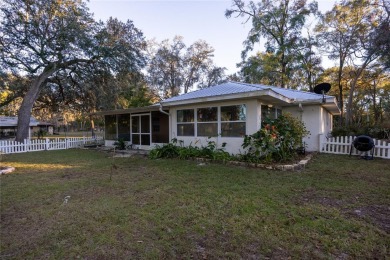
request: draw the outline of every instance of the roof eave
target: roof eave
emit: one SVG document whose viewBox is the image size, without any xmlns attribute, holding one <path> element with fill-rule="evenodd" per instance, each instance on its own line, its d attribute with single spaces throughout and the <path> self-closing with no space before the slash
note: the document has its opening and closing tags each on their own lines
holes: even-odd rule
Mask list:
<svg viewBox="0 0 390 260">
<path fill-rule="evenodd" d="M 294 104 L 313 105 L 320 105 L 330 112 L 333 115 L 339 115 L 342 113 L 341 112 L 337 104 L 336 98 L 334 97 L 327 96 L 325 99 L 325 102 L 323 102 L 323 99 L 302 100 L 294 100 Z"/>
<path fill-rule="evenodd" d="M 138 113 L 149 112 L 153 111 L 157 111 L 159 110 L 159 106 L 155 105 L 151 105 L 153 106 L 140 107 L 124 109 L 120 109 L 112 110 L 102 111 L 91 113 L 91 115 L 112 115 L 123 114 Z"/>
<path fill-rule="evenodd" d="M 215 96 L 195 98 L 190 99 L 166 102 L 162 101 L 160 103 L 164 106 L 176 106 L 194 104 L 202 103 L 206 103 L 218 101 L 223 101 L 241 99 L 245 99 L 256 98 L 264 96 L 268 96 L 279 100 L 283 102 L 288 104 L 293 102 L 293 100 L 285 97 L 286 96 L 281 95 L 270 89 L 265 89 L 267 90 L 262 90 L 246 92 L 233 94 L 228 94 Z"/>
</svg>

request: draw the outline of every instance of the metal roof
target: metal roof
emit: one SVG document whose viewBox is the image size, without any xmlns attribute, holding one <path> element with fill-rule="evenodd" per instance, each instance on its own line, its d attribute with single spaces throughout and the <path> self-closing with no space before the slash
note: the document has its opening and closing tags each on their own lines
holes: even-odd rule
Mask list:
<svg viewBox="0 0 390 260">
<path fill-rule="evenodd" d="M 243 93 L 256 92 L 264 90 L 269 90 L 283 96 L 288 99 L 291 99 L 291 101 L 307 101 L 322 100 L 322 95 L 310 92 L 288 89 L 265 85 L 259 84 L 251 84 L 235 82 L 228 82 L 222 84 L 199 90 L 198 90 L 181 95 L 166 99 L 161 102 L 162 104 L 174 102 L 179 101 L 189 100 L 208 97 L 216 97 L 226 95 L 238 94 Z M 325 98 L 332 98 L 334 97 L 325 95 Z"/>
<path fill-rule="evenodd" d="M 107 111 L 96 112 L 95 115 L 106 115 L 132 113 L 138 113 L 152 111 L 158 111 L 160 108 L 160 103 L 166 109 L 171 106 L 185 105 L 206 102 L 211 102 L 247 98 L 261 98 L 263 101 L 281 105 L 282 106 L 289 106 L 300 103 L 320 104 L 333 114 L 339 114 L 340 110 L 337 106 L 335 97 L 331 96 L 325 95 L 325 103 L 323 103 L 323 95 L 305 91 L 294 90 L 259 84 L 251 84 L 235 82 L 227 82 L 222 84 L 203 89 L 198 90 L 177 96 L 166 99 L 157 104 L 146 107 L 123 109 Z"/>
</svg>

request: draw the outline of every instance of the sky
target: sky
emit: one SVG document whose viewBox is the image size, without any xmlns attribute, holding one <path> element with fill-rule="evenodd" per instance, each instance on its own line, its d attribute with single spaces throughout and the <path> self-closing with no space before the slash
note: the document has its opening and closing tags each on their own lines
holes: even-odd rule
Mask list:
<svg viewBox="0 0 390 260">
<path fill-rule="evenodd" d="M 167 39 L 171 40 L 177 35 L 183 36 L 185 44 L 189 46 L 196 41 L 202 39 L 211 45 L 215 49 L 213 61 L 217 66 L 227 68 L 226 75 L 232 74 L 238 71 L 236 64 L 241 61 L 241 52 L 244 48 L 243 43 L 246 38 L 251 27 L 251 21 L 245 23 L 245 18 L 225 18 L 225 10 L 231 8 L 232 4 L 232 0 L 90 0 L 88 4 L 89 9 L 93 13 L 96 20 L 101 20 L 105 21 L 110 17 L 115 17 L 122 21 L 132 20 L 135 26 L 143 32 L 147 40 L 154 39 L 158 42 Z M 330 10 L 336 0 L 317 0 L 320 10 L 323 12 Z M 258 47 L 263 46 L 263 41 Z M 325 63 L 330 62 L 325 59 Z"/>
</svg>

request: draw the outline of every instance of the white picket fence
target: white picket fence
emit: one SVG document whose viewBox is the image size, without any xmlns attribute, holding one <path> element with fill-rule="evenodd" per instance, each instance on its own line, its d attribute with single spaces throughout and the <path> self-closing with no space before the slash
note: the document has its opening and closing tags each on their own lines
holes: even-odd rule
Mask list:
<svg viewBox="0 0 390 260">
<path fill-rule="evenodd" d="M 48 139 L 50 138 L 42 139 L 25 139 L 23 143 L 14 141 L 0 141 L 0 153 L 8 154 L 17 153 L 31 152 L 35 151 L 54 150 L 60 150 L 64 149 L 77 148 L 90 144 L 103 144 L 103 138 L 99 137 L 94 138 L 88 137 L 72 137 L 70 138 L 62 138 Z"/>
<path fill-rule="evenodd" d="M 364 155 L 365 153 L 359 151 L 353 147 L 352 142 L 357 137 L 353 136 L 344 136 L 338 137 L 324 138 L 324 136 L 320 136 L 320 152 L 324 153 L 341 154 L 350 154 L 352 148 L 352 155 Z M 390 143 L 383 140 L 373 139 L 375 145 L 374 150 L 374 154 L 373 152 L 374 157 L 378 157 L 388 159 L 390 159 Z M 371 151 L 369 151 L 369 155 L 371 155 Z"/>
</svg>

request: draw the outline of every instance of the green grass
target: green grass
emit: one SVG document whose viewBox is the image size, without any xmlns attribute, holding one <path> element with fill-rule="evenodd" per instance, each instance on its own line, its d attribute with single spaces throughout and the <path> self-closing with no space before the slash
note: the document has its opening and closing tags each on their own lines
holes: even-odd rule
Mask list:
<svg viewBox="0 0 390 260">
<path fill-rule="evenodd" d="M 57 151 L 28 153 L 3 156 L 3 164 L 15 166 L 17 170 L 12 174 L 0 176 L 1 186 L 1 208 L 0 259 L 78 258 L 97 259 L 138 259 L 227 258 L 231 259 L 266 258 L 387 258 L 390 253 L 390 164 L 388 160 L 375 159 L 369 162 L 355 157 L 328 155 L 316 155 L 303 172 L 284 172 L 211 164 L 201 166 L 192 161 L 168 160 L 150 160 L 139 157 L 111 159 L 108 154 L 87 150 L 64 150 Z M 64 204 L 65 196 L 70 196 L 68 202 Z"/>
</svg>

